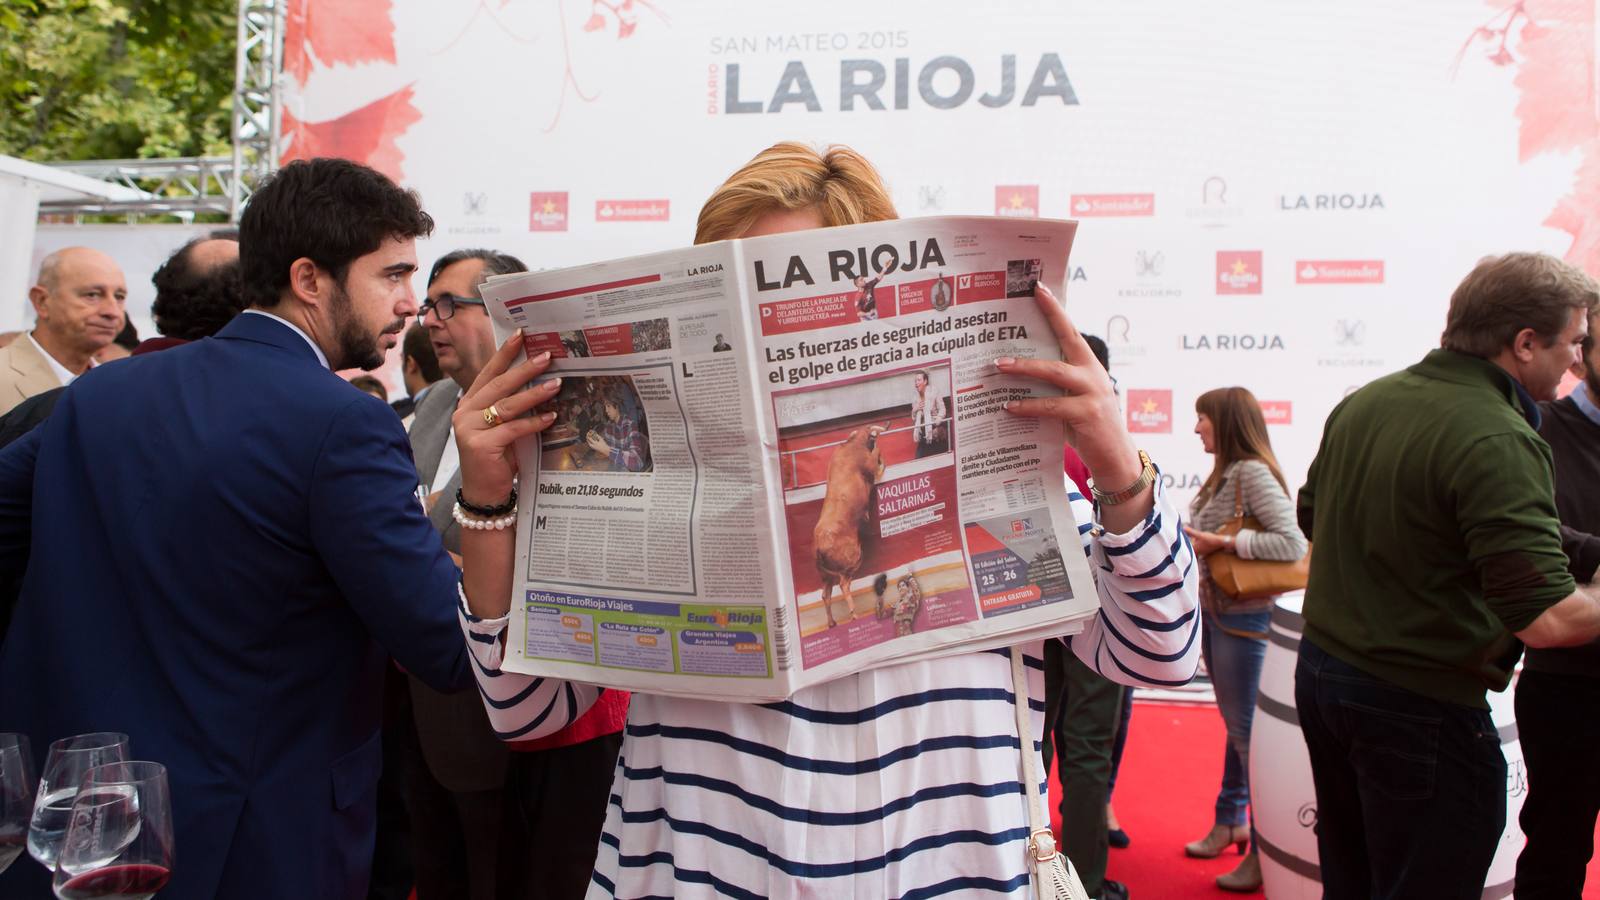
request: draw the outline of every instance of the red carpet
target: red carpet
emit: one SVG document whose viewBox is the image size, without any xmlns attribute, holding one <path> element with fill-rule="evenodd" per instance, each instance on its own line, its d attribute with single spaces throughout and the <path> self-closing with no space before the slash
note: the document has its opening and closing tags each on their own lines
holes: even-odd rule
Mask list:
<svg viewBox="0 0 1600 900">
<path fill-rule="evenodd" d="M 1240 859 L 1230 851 L 1213 861 L 1186 858 L 1182 845 L 1203 836 L 1212 824 L 1213 803 L 1220 779 L 1224 733 L 1221 719 L 1213 707 L 1137 702 L 1114 800 L 1117 815 L 1132 841 L 1127 849 L 1111 851 L 1107 877 L 1126 883 L 1135 899 L 1239 897 L 1214 887 L 1213 878 L 1232 869 Z M 1591 861 L 1583 900 L 1600 900 L 1600 861 Z M 1059 797 L 1059 779 L 1052 781 L 1053 795 Z M 1059 815 L 1053 812 L 1053 822 L 1059 831 Z"/>
</svg>

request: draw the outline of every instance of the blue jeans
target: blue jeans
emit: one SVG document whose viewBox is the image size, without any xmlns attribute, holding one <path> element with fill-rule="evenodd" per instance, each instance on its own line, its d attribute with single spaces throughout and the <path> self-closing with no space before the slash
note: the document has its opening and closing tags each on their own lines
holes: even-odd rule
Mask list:
<svg viewBox="0 0 1600 900">
<path fill-rule="evenodd" d="M 1226 741 L 1222 781 L 1215 808 L 1215 824 L 1235 826 L 1245 824 L 1250 798 L 1248 771 L 1250 738 L 1259 682 L 1266 650 L 1266 640 L 1241 637 L 1223 631 L 1222 626 L 1237 632 L 1265 632 L 1270 618 L 1270 609 L 1257 612 L 1215 615 L 1205 618 L 1202 639 L 1202 653 L 1226 729 Z"/>
<path fill-rule="evenodd" d="M 1316 831 L 1325 900 L 1403 900 L 1476 900 L 1485 895 L 1484 883 L 1506 821 L 1507 767 L 1489 711 L 1426 697 L 1366 673 L 1326 653 L 1309 640 L 1302 640 L 1296 670 L 1296 705 L 1310 759 L 1317 803 Z"/>
</svg>

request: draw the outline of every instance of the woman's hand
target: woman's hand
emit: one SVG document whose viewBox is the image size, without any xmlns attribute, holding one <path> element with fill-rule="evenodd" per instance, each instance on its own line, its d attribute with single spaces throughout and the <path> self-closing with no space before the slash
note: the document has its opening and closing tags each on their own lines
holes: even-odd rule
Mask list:
<svg viewBox="0 0 1600 900">
<path fill-rule="evenodd" d="M 1051 292 L 1041 283 L 1034 288 L 1037 306 L 1059 341 L 1063 360 L 999 358 L 994 362 L 1000 373 L 1034 378 L 1063 389 L 1064 396 L 1027 398 L 1008 402 L 1004 408 L 1016 415 L 1056 418 L 1063 423 L 1067 442 L 1075 449 L 1100 491 L 1117 492 L 1138 481 L 1143 467 L 1132 440 L 1125 427 L 1110 377 Z M 1101 505 L 1101 522 L 1110 532 L 1121 533 L 1143 519 L 1153 509 L 1153 488 L 1148 488 L 1118 505 Z"/>
<path fill-rule="evenodd" d="M 555 421 L 554 411 L 525 417 L 525 413 L 550 400 L 559 391 L 560 379 L 552 379 L 531 387 L 524 387 L 548 368 L 551 356 L 547 351 L 512 368 L 522 337 L 515 335 L 499 348 L 461 399 L 452 420 L 456 442 L 459 449 L 463 496 L 474 504 L 492 507 L 508 499 L 517 470 L 513 443 L 520 438 L 539 433 Z M 500 424 L 492 425 L 485 413 L 493 405 Z"/>
<path fill-rule="evenodd" d="M 1065 426 L 1066 438 L 1103 490 L 1118 490 L 1137 479 L 1142 469 L 1132 440 L 1126 430 L 1110 378 L 1052 293 L 1041 283 L 1035 289 L 1035 302 L 1060 343 L 1063 361 L 1001 357 L 994 362 L 1001 373 L 1032 377 L 1063 389 L 1064 396 L 1023 399 L 1006 403 L 1006 409 L 1017 415 L 1058 418 Z"/>
<path fill-rule="evenodd" d="M 1202 557 L 1208 556 L 1220 550 L 1233 550 L 1233 540 L 1231 536 L 1215 533 L 1198 531 L 1187 525 L 1183 525 L 1183 529 L 1190 539 L 1196 554 Z"/>
</svg>

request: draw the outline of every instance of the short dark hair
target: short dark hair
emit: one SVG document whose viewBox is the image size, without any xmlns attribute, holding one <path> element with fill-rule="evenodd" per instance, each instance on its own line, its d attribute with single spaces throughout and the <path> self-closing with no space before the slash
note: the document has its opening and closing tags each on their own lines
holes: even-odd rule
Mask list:
<svg viewBox="0 0 1600 900">
<path fill-rule="evenodd" d="M 481 276 L 485 279 L 490 276 L 529 271 L 528 267 L 519 259 L 509 254 L 484 248 L 467 248 L 450 252 L 436 260 L 430 270 L 427 285 L 431 287 L 444 270 L 457 263 L 468 260 L 482 260 L 484 264 Z M 479 286 L 474 285 L 474 293 L 481 297 Z"/>
<path fill-rule="evenodd" d="M 361 374 L 350 379 L 350 384 L 360 390 L 378 397 L 386 402 L 388 398 L 387 388 L 381 380 L 369 374 Z"/>
<path fill-rule="evenodd" d="M 252 307 L 274 307 L 289 284 L 290 266 L 298 259 L 307 257 L 342 283 L 353 261 L 378 250 L 385 240 L 424 237 L 432 233 L 434 221 L 421 207 L 417 193 L 402 188 L 372 168 L 345 159 L 321 158 L 292 161 L 273 174 L 254 192 L 240 220 L 241 270 L 246 300 Z"/>
<path fill-rule="evenodd" d="M 125 325 L 112 342 L 131 351 L 139 345 L 140 341 L 137 331 L 131 318 L 125 318 Z"/>
<path fill-rule="evenodd" d="M 1453 293 L 1441 342 L 1442 348 L 1481 358 L 1492 358 L 1513 342 L 1518 332 L 1531 327 L 1547 345 L 1556 341 L 1576 308 L 1592 314 L 1600 303 L 1600 287 L 1582 270 L 1546 254 L 1520 252 L 1485 258 L 1468 274 Z"/>
<path fill-rule="evenodd" d="M 213 233 L 191 240 L 176 251 L 156 270 L 151 280 L 156 289 L 152 312 L 158 332 L 164 336 L 188 341 L 197 340 L 213 335 L 245 308 L 239 262 L 231 261 L 200 272 L 193 267 L 192 250 L 197 244 L 212 240 L 238 240 Z"/>
<path fill-rule="evenodd" d="M 405 332 L 402 344 L 402 360 L 410 359 L 416 362 L 424 379 L 428 384 L 441 380 L 444 376 L 440 368 L 427 328 L 413 323 Z"/>
</svg>

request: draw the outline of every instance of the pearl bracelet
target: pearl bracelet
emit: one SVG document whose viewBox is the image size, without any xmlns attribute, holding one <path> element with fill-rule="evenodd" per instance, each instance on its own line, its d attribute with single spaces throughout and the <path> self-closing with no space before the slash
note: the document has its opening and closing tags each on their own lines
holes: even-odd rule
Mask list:
<svg viewBox="0 0 1600 900">
<path fill-rule="evenodd" d="M 469 516 L 459 502 L 453 505 L 452 514 L 454 521 L 464 528 L 475 530 L 494 530 L 499 531 L 516 525 L 517 519 L 517 512 L 514 508 L 507 514 L 498 518 L 482 519 Z"/>
</svg>

